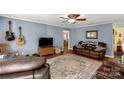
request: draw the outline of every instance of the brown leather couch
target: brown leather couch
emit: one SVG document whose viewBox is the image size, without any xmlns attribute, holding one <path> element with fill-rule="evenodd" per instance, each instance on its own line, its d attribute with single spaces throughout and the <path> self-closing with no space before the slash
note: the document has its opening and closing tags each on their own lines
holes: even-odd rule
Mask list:
<svg viewBox="0 0 124 93">
<path fill-rule="evenodd" d="M 46 59 L 42 57 L 20 57 L 18 58 L 8 59 L 1 62 L 0 63 L 0 79 L 49 79 L 50 77 L 50 66 L 46 63 Z"/>
<path fill-rule="evenodd" d="M 100 59 L 100 60 L 104 59 L 105 54 L 106 50 L 106 43 L 100 42 L 99 41 L 97 45 L 96 41 L 95 43 L 90 41 L 91 42 L 86 42 L 80 41 L 78 44 L 78 45 L 73 46 L 73 52 L 76 54 L 85 55 L 83 56 L 91 57 L 96 59 Z"/>
</svg>

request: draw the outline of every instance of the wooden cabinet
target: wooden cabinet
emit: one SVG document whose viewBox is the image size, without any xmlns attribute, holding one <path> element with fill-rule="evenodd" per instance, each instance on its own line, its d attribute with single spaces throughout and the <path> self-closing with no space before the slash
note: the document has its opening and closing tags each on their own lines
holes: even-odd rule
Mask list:
<svg viewBox="0 0 124 93">
<path fill-rule="evenodd" d="M 5 43 L 0 43 L 0 55 L 7 54 L 8 52 L 8 45 Z"/>
<path fill-rule="evenodd" d="M 40 55 L 40 56 L 51 55 L 51 54 L 54 55 L 55 54 L 55 50 L 54 47 L 42 47 L 44 48 L 39 48 L 38 51 Z"/>
</svg>

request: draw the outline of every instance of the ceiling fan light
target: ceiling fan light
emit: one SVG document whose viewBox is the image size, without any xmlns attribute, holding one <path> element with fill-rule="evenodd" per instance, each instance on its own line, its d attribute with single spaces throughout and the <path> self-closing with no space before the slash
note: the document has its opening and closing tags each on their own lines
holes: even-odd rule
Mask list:
<svg viewBox="0 0 124 93">
<path fill-rule="evenodd" d="M 69 19 L 68 21 L 69 23 L 73 23 L 77 20 L 73 19 Z"/>
</svg>

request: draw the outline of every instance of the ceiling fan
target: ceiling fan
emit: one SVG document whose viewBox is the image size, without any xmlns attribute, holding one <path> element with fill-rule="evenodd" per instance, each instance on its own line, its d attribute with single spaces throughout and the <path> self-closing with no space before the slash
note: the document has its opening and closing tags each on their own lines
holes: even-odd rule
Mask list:
<svg viewBox="0 0 124 93">
<path fill-rule="evenodd" d="M 67 15 L 67 19 L 66 17 L 59 17 L 66 20 L 61 22 L 64 22 L 62 23 L 66 22 L 73 23 L 73 24 L 77 22 L 75 21 L 86 21 L 86 19 L 84 18 L 77 18 L 81 15 L 79 14 L 71 14 Z"/>
</svg>

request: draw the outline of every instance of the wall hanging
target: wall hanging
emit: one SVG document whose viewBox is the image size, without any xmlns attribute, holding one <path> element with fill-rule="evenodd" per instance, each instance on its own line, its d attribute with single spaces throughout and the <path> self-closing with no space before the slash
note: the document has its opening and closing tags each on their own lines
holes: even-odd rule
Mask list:
<svg viewBox="0 0 124 93">
<path fill-rule="evenodd" d="M 19 27 L 19 35 L 16 39 L 16 43 L 17 45 L 21 45 L 25 44 L 25 40 L 23 35 L 22 34 L 22 29 L 23 28 Z"/>
<path fill-rule="evenodd" d="M 12 22 L 11 21 L 7 22 L 9 23 L 9 29 L 10 30 L 6 31 L 6 34 L 5 38 L 7 41 L 11 41 L 15 40 L 14 32 L 12 32 Z"/>
<path fill-rule="evenodd" d="M 90 31 L 86 31 L 86 39 L 98 39 L 98 31 L 97 30 L 94 30 Z"/>
</svg>

